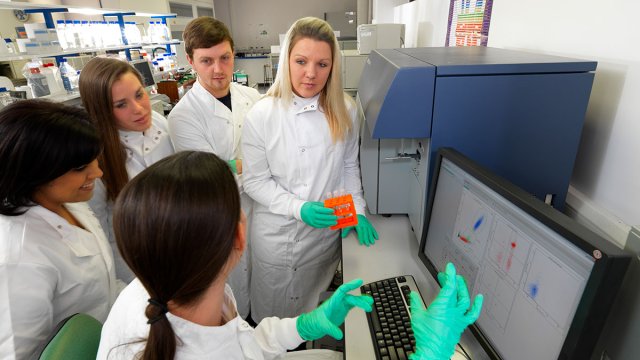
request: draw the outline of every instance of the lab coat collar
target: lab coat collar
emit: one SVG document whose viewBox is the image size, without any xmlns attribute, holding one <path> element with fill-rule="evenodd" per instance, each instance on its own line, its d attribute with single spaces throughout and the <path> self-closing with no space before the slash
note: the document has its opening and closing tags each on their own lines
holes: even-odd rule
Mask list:
<svg viewBox="0 0 640 360">
<path fill-rule="evenodd" d="M 157 126 L 153 119 L 154 117 L 154 113 L 153 110 L 151 114 L 152 118 L 150 127 L 146 130 L 142 132 L 140 131 L 120 130 L 119 128 L 118 132 L 121 139 L 128 138 L 132 140 L 149 135 L 156 134 L 161 134 L 161 130 Z M 153 142 L 158 143 L 160 138 L 152 136 L 148 136 Z"/>
<path fill-rule="evenodd" d="M 304 98 L 297 95 L 293 93 L 293 100 L 292 104 L 295 114 L 298 114 L 306 112 L 314 111 L 318 110 L 319 104 L 318 106 L 318 102 L 320 94 L 314 95 L 316 96 L 309 98 Z"/>
<path fill-rule="evenodd" d="M 198 99 L 210 99 L 213 107 L 215 116 L 226 118 L 230 118 L 231 114 L 231 110 L 220 101 L 203 86 L 200 82 L 198 78 L 190 91 L 194 91 Z M 230 87 L 232 106 L 233 106 L 234 95 L 235 93 L 232 89 L 234 84 L 231 84 Z"/>
<path fill-rule="evenodd" d="M 204 355 L 214 353 L 238 353 L 240 341 L 238 340 L 239 332 L 250 329 L 237 313 L 236 308 L 236 303 L 228 283 L 225 287 L 225 296 L 223 306 L 223 319 L 227 322 L 220 326 L 203 326 L 186 320 L 167 312 L 167 317 L 170 321 L 176 335 L 184 341 L 188 341 L 187 347 L 191 352 L 196 351 L 200 354 Z M 229 347 L 227 351 L 222 350 Z"/>
<path fill-rule="evenodd" d="M 31 216 L 39 217 L 51 226 L 55 231 L 59 233 L 61 240 L 65 242 L 75 255 L 79 257 L 96 255 L 100 252 L 99 248 L 91 243 L 84 241 L 73 234 L 77 231 L 86 231 L 81 229 L 77 228 L 70 224 L 63 218 L 57 214 L 39 205 L 37 205 L 28 210 Z M 95 236 L 94 232 L 96 229 L 92 227 L 86 217 L 74 204 L 67 203 L 63 204 L 86 229 L 90 233 Z"/>
</svg>

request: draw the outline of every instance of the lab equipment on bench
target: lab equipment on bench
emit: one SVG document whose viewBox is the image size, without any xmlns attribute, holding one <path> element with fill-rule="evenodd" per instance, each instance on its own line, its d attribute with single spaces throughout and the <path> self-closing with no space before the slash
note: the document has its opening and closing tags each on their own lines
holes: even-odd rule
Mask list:
<svg viewBox="0 0 640 360">
<path fill-rule="evenodd" d="M 430 48 L 381 49 L 372 51 L 367 60 L 359 83 L 357 100 L 360 113 L 364 120 L 361 136 L 360 160 L 364 195 L 369 211 L 373 214 L 408 214 L 417 241 L 422 235 L 428 188 L 437 148 L 451 146 L 557 208 L 563 209 L 574 164 L 597 62 L 487 47 L 435 47 Z"/>
</svg>

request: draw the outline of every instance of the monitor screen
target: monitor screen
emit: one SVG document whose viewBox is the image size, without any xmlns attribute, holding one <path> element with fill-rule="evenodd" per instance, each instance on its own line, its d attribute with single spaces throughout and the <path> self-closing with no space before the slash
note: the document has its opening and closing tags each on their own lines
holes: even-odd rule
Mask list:
<svg viewBox="0 0 640 360">
<path fill-rule="evenodd" d="M 481 292 L 485 297 L 482 314 L 471 330 L 490 357 L 500 359 L 586 359 L 593 349 L 611 304 L 619 287 L 630 259 L 628 255 L 544 203 L 473 162 L 453 149 L 441 149 L 438 154 L 425 222 L 426 230 L 420 245 L 420 258 L 434 276 L 445 268 L 446 262 L 454 262 L 459 273 L 465 277 L 472 296 Z"/>
<path fill-rule="evenodd" d="M 151 65 L 148 61 L 144 60 L 138 60 L 130 62 L 133 67 L 139 72 L 143 80 L 143 86 L 146 87 L 154 86 L 155 82 Z"/>
</svg>

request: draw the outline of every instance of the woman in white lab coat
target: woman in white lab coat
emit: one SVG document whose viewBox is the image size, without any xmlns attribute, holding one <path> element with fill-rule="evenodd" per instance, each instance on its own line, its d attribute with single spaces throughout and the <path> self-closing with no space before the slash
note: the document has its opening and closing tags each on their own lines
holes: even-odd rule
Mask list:
<svg viewBox="0 0 640 360">
<path fill-rule="evenodd" d="M 89 204 L 98 218 L 113 249 L 117 277 L 128 283 L 134 278 L 116 248 L 112 227 L 112 208 L 114 200 L 128 180 L 153 163 L 173 153 L 174 149 L 169 136 L 167 120 L 161 115 L 151 110 L 150 99 L 143 86 L 141 75 L 128 63 L 115 58 L 104 58 L 96 57 L 86 64 L 81 73 L 79 84 L 79 88 L 83 104 L 97 128 L 102 139 L 104 148 L 98 159 L 104 174 L 101 180 L 96 183 L 96 190 Z"/>
<path fill-rule="evenodd" d="M 247 115 L 242 140 L 244 159 L 244 189 L 255 201 L 251 230 L 252 238 L 252 261 L 251 300 L 252 316 L 256 321 L 269 316 L 295 316 L 316 306 L 320 294 L 330 285 L 340 258 L 340 232 L 328 229 L 337 222 L 337 217 L 320 203 L 328 193 L 343 191 L 352 195 L 360 224 L 355 229 L 361 243 L 368 246 L 375 242 L 377 234 L 364 215 L 365 205 L 362 194 L 358 156 L 358 127 L 355 104 L 342 90 L 339 47 L 331 27 L 325 21 L 315 18 L 304 18 L 295 22 L 289 30 L 282 48 L 277 76 L 266 97 L 257 102 Z"/>
<path fill-rule="evenodd" d="M 102 174 L 96 159 L 101 149 L 98 135 L 84 110 L 42 100 L 24 100 L 0 110 L 0 359 L 27 359 L 60 321 L 75 313 L 86 313 L 101 321 L 105 320 L 118 292 L 111 250 L 99 223 L 85 202 L 91 198 L 95 182 Z"/>
<path fill-rule="evenodd" d="M 349 291 L 358 287 L 363 281 L 355 281 L 341 287 L 322 307 L 293 319 L 267 318 L 253 330 L 238 314 L 232 290 L 226 283 L 229 274 L 239 261 L 246 246 L 245 221 L 234 177 L 227 163 L 211 153 L 184 151 L 159 161 L 142 172 L 125 186 L 117 200 L 114 210 L 114 226 L 118 247 L 127 263 L 137 276 L 123 291 L 116 301 L 102 330 L 98 359 L 273 359 L 298 346 L 305 340 L 313 340 L 329 334 L 340 339 L 343 335 L 339 328 L 350 309 L 356 306 L 371 311 L 371 297 L 348 295 Z M 325 358 L 333 359 L 335 354 L 322 352 Z"/>
</svg>

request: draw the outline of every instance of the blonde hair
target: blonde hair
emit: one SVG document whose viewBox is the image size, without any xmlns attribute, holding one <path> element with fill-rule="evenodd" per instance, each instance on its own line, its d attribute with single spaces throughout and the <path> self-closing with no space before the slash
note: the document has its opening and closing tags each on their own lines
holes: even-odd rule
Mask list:
<svg viewBox="0 0 640 360">
<path fill-rule="evenodd" d="M 306 17 L 298 20 L 288 30 L 281 52 L 278 66 L 278 72 L 273 84 L 267 92 L 267 96 L 279 98 L 286 104 L 290 104 L 293 99 L 289 65 L 289 59 L 292 49 L 299 40 L 306 38 L 326 42 L 330 46 L 332 54 L 332 66 L 327 82 L 321 91 L 319 101 L 320 107 L 324 111 L 331 133 L 332 138 L 334 142 L 345 139 L 348 134 L 353 130 L 353 124 L 346 105 L 345 101 L 354 101 L 345 94 L 342 87 L 341 72 L 341 57 L 338 43 L 332 28 L 326 21 L 313 17 Z"/>
</svg>

